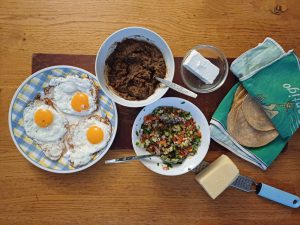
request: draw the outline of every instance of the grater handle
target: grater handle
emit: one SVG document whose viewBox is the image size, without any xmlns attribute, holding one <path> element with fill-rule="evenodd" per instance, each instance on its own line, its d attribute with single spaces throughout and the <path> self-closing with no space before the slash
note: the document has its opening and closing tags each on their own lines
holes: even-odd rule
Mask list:
<svg viewBox="0 0 300 225">
<path fill-rule="evenodd" d="M 276 202 L 292 208 L 299 208 L 300 204 L 300 198 L 297 196 L 292 194 L 273 187 L 263 183 L 259 183 L 257 186 L 256 191 L 256 193 L 260 196 Z"/>
</svg>

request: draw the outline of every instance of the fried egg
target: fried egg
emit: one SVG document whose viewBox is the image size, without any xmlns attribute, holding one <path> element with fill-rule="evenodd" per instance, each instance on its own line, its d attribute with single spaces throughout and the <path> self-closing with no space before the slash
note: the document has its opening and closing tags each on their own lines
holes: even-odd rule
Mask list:
<svg viewBox="0 0 300 225">
<path fill-rule="evenodd" d="M 45 89 L 46 96 L 50 98 L 54 103 L 57 108 L 63 112 L 70 115 L 81 116 L 85 116 L 89 115 L 95 111 L 98 107 L 98 88 L 93 81 L 87 78 L 82 78 L 75 76 L 69 76 L 65 77 L 61 77 L 55 78 L 50 80 L 49 87 Z"/>
<path fill-rule="evenodd" d="M 93 115 L 85 119 L 80 120 L 78 123 L 71 126 L 68 132 L 66 140 L 70 151 L 70 161 L 72 166 L 76 167 L 84 165 L 88 163 L 94 157 L 95 153 L 100 151 L 106 147 L 111 137 L 111 129 L 112 131 L 111 125 L 108 119 L 101 117 L 97 115 Z"/>
<path fill-rule="evenodd" d="M 40 147 L 43 151 L 45 155 L 49 158 L 53 160 L 58 160 L 61 156 L 64 150 L 65 150 L 64 137 L 67 131 L 66 124 L 67 126 L 68 122 L 61 113 L 60 113 L 52 106 L 52 102 L 48 99 L 36 99 L 36 100 L 28 104 L 23 113 L 24 124 L 24 128 L 27 135 L 35 141 Z"/>
</svg>

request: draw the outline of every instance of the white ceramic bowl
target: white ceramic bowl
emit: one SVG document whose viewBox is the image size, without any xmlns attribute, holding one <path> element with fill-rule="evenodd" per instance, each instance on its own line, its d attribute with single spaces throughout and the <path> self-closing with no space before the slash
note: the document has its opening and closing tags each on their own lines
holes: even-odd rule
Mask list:
<svg viewBox="0 0 300 225">
<path fill-rule="evenodd" d="M 197 153 L 193 156 L 188 156 L 181 164 L 177 164 L 173 165 L 173 167 L 166 170 L 166 166 L 164 166 L 163 161 L 158 157 L 153 157 L 146 159 L 140 161 L 149 169 L 159 174 L 171 176 L 180 175 L 188 172 L 193 169 L 202 162 L 209 148 L 210 142 L 210 131 L 208 123 L 206 118 L 199 108 L 190 102 L 184 99 L 173 97 L 166 97 L 168 98 L 163 98 L 150 105 L 143 108 L 135 119 L 132 130 L 132 143 L 134 150 L 137 155 L 151 154 L 144 149 L 136 145 L 136 142 L 139 141 L 138 131 L 139 131 L 146 115 L 152 113 L 154 109 L 160 106 L 169 106 L 181 109 L 190 112 L 197 125 L 199 125 L 202 136 L 201 138 L 201 142 L 198 148 Z"/>
<path fill-rule="evenodd" d="M 167 70 L 166 79 L 172 81 L 174 76 L 174 72 L 175 68 L 173 55 L 169 47 L 163 38 L 156 33 L 148 29 L 140 27 L 129 27 L 117 31 L 112 34 L 104 41 L 99 50 L 96 57 L 95 67 L 95 71 L 100 84 L 105 94 L 109 96 L 113 101 L 121 105 L 129 107 L 141 107 L 152 103 L 159 99 L 167 92 L 168 88 L 163 86 L 158 87 L 154 93 L 145 100 L 127 100 L 121 97 L 109 86 L 107 82 L 107 78 L 105 72 L 105 61 L 115 48 L 117 43 L 127 38 L 134 38 L 139 40 L 143 40 L 153 44 L 159 48 L 162 53 L 166 63 Z"/>
</svg>

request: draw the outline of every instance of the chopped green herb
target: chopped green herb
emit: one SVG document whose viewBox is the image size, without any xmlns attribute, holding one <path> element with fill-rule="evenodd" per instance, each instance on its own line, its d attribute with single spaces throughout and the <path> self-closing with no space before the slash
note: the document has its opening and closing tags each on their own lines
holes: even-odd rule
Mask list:
<svg viewBox="0 0 300 225">
<path fill-rule="evenodd" d="M 137 130 L 136 132 L 136 136 L 139 136 L 139 132 Z"/>
<path fill-rule="evenodd" d="M 181 104 L 185 104 L 185 101 L 182 101 Z"/>
<path fill-rule="evenodd" d="M 172 168 L 172 165 L 182 163 L 185 158 L 196 153 L 201 142 L 200 130 L 194 119 L 192 117 L 191 113 L 178 108 L 170 107 L 157 107 L 151 114 L 147 115 L 147 118 L 142 125 L 140 130 L 136 132 L 137 136 L 140 136 L 140 143 L 138 143 L 139 147 L 145 148 L 148 152 L 152 153 L 161 154 L 161 159 L 164 161 L 163 168 Z M 187 102 L 183 101 L 180 103 L 183 104 Z M 158 162 L 156 166 L 159 166 Z"/>
<path fill-rule="evenodd" d="M 173 165 L 169 163 L 166 163 L 166 164 L 168 168 L 173 168 Z"/>
</svg>

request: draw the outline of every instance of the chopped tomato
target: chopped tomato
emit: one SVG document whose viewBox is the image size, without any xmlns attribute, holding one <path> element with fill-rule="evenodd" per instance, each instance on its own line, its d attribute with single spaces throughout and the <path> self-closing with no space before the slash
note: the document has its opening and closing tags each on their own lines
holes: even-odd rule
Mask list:
<svg viewBox="0 0 300 225">
<path fill-rule="evenodd" d="M 144 133 L 141 137 L 141 141 L 143 142 L 148 139 L 149 139 L 149 135 L 145 134 Z"/>
<path fill-rule="evenodd" d="M 200 130 L 198 130 L 197 135 L 199 137 L 203 136 L 202 135 Z"/>
<path fill-rule="evenodd" d="M 179 132 L 180 137 L 181 136 L 185 136 L 185 132 L 186 134 L 185 130 L 181 130 L 183 131 Z"/>
<path fill-rule="evenodd" d="M 188 120 L 187 120 L 184 125 L 187 129 L 187 130 L 191 130 L 195 128 L 195 124 L 192 119 Z"/>
<path fill-rule="evenodd" d="M 193 148 L 191 146 L 187 148 L 188 153 L 189 152 L 192 152 Z"/>
<path fill-rule="evenodd" d="M 183 137 L 185 136 L 181 135 L 174 135 L 173 139 L 172 140 L 177 144 L 181 144 L 183 141 Z"/>
<path fill-rule="evenodd" d="M 166 140 L 162 140 L 157 143 L 160 145 L 166 145 Z"/>
<path fill-rule="evenodd" d="M 185 157 L 190 153 L 191 153 L 193 149 L 192 149 L 191 145 L 190 147 L 180 150 L 180 155 L 184 157 Z"/>
<path fill-rule="evenodd" d="M 178 136 L 177 139 L 178 144 L 181 144 L 183 141 L 183 136 Z"/>
<path fill-rule="evenodd" d="M 156 120 L 156 116 L 150 115 L 148 115 L 144 117 L 144 121 L 147 123 L 152 121 L 155 120 Z"/>
<path fill-rule="evenodd" d="M 180 149 L 180 155 L 184 157 L 188 155 L 189 153 L 190 152 L 186 149 L 182 149 L 181 151 Z"/>
</svg>

